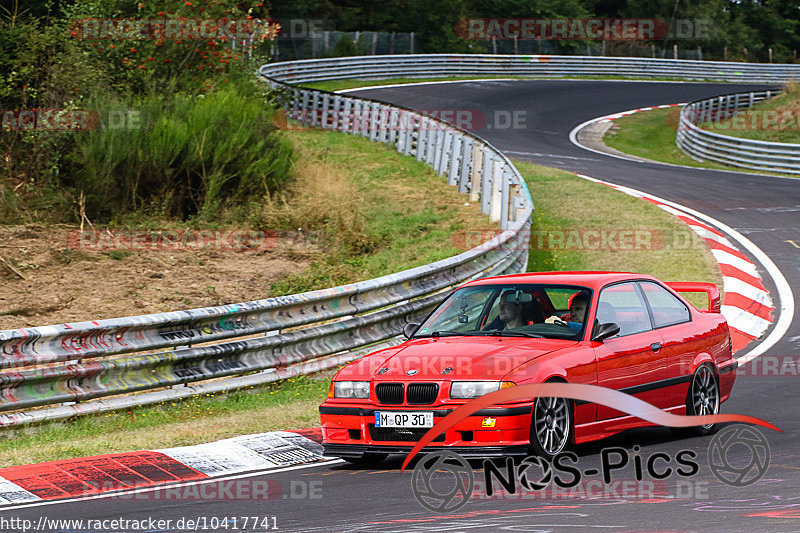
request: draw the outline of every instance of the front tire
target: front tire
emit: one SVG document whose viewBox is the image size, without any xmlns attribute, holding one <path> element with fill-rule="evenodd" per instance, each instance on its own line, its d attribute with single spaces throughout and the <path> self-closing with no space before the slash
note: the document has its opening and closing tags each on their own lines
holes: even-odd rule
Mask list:
<svg viewBox="0 0 800 533">
<path fill-rule="evenodd" d="M 550 460 L 566 449 L 571 442 L 573 429 L 573 414 L 571 401 L 567 399 L 542 397 L 536 399 L 533 406 L 530 433 L 531 453 Z"/>
</svg>

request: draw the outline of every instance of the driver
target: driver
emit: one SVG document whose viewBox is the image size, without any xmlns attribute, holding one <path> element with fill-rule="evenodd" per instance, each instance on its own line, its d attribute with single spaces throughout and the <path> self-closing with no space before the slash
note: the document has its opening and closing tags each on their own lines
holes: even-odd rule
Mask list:
<svg viewBox="0 0 800 533">
<path fill-rule="evenodd" d="M 567 321 L 562 320 L 561 317 L 556 316 L 552 316 L 546 319 L 545 322 L 551 324 L 558 324 L 565 325 L 576 332 L 581 330 L 585 318 L 589 303 L 589 299 L 588 294 L 582 292 L 577 294 L 573 297 L 569 307 L 570 319 Z"/>
<path fill-rule="evenodd" d="M 498 319 L 505 325 L 505 329 L 508 329 L 531 325 L 544 320 L 541 311 L 536 303 L 531 301 L 523 303 L 518 301 L 518 292 L 511 290 L 503 293 L 500 298 Z M 492 326 L 498 326 L 497 319 L 493 322 Z"/>
<path fill-rule="evenodd" d="M 506 329 L 515 328 L 527 325 L 527 322 L 523 320 L 522 313 L 522 304 L 517 302 L 516 301 L 516 296 L 514 291 L 508 291 L 503 293 L 499 304 L 499 317 L 501 321 L 505 323 Z"/>
</svg>

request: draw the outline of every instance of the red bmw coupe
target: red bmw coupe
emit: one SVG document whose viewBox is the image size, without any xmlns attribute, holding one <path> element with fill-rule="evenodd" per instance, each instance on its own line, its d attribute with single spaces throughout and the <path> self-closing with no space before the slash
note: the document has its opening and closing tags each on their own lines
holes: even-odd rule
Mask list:
<svg viewBox="0 0 800 533">
<path fill-rule="evenodd" d="M 441 418 L 469 400 L 506 387 L 553 381 L 598 385 L 628 393 L 671 413 L 695 415 L 718 414 L 721 403 L 729 399 L 738 363 L 733 359 L 728 325 L 720 313 L 719 291 L 713 283 L 664 283 L 648 275 L 607 272 L 551 272 L 503 276 L 470 281 L 454 291 L 420 324 L 408 324 L 404 331 L 408 340 L 397 346 L 377 351 L 350 363 L 334 376 L 327 399 L 320 407 L 324 453 L 356 463 L 376 462 L 393 453 L 406 453 Z M 532 398 L 511 404 L 502 404 L 478 411 L 437 437 L 424 451 L 445 446 L 465 456 L 485 457 L 534 453 L 551 458 L 570 445 L 600 439 L 627 429 L 653 424 L 602 405 L 559 398 Z M 706 292 L 709 307 L 699 312 L 677 292 Z M 714 425 L 693 427 L 695 433 L 705 434 L 714 430 Z"/>
</svg>

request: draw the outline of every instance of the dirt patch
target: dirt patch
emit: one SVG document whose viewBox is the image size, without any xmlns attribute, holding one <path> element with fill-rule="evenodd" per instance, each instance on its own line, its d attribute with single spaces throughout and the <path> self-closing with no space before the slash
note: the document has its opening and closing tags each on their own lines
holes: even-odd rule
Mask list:
<svg viewBox="0 0 800 533">
<path fill-rule="evenodd" d="M 79 228 L 65 225 L 49 226 L 28 225 L 0 227 L 0 255 L 27 279 L 22 279 L 7 266 L 0 264 L 0 329 L 7 329 L 145 314 L 248 301 L 270 296 L 270 284 L 291 274 L 303 271 L 319 251 L 317 246 L 301 232 L 282 232 L 275 237 L 269 248 L 237 250 L 208 246 L 204 249 L 162 250 L 95 250 L 75 245 L 73 236 Z"/>
</svg>

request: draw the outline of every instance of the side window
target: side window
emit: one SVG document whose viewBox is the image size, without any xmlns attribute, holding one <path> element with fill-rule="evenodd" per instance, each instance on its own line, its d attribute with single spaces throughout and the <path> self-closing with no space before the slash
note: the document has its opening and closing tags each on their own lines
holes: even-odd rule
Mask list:
<svg viewBox="0 0 800 533">
<path fill-rule="evenodd" d="M 652 282 L 642 282 L 641 287 L 653 313 L 654 324 L 656 328 L 687 322 L 690 320 L 690 313 L 687 307 L 673 295 L 662 287 Z"/>
<path fill-rule="evenodd" d="M 602 290 L 599 297 L 596 318 L 601 323 L 617 323 L 620 327 L 619 336 L 630 335 L 652 329 L 648 311 L 645 304 L 633 282 L 613 285 Z"/>
</svg>

